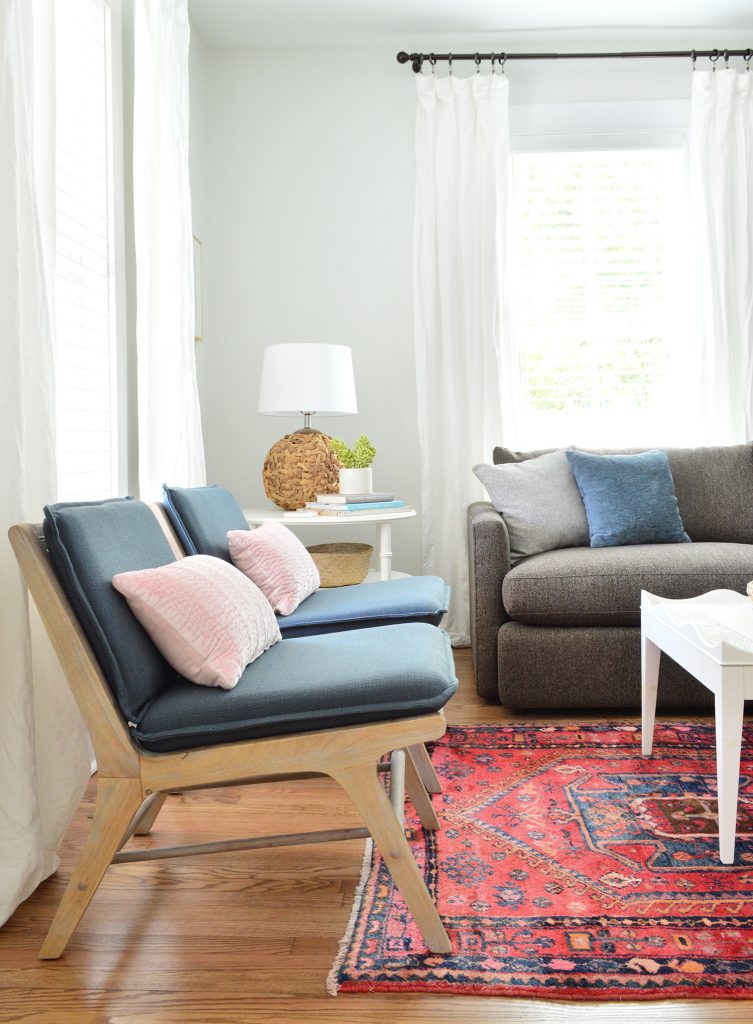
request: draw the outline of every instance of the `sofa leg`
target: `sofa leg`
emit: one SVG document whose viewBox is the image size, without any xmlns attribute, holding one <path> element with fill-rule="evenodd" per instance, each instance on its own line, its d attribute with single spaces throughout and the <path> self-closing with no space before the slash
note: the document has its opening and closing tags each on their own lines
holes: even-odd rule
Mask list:
<svg viewBox="0 0 753 1024">
<path fill-rule="evenodd" d="M 102 778 L 98 780 L 95 815 L 86 843 L 67 886 L 39 954 L 40 959 L 55 959 L 61 956 L 108 868 L 142 802 L 141 785 L 138 778 Z"/>
<path fill-rule="evenodd" d="M 407 752 L 419 774 L 428 793 L 434 794 L 438 794 L 442 792 L 442 787 L 435 770 L 425 745 L 423 744 L 416 744 L 407 748 Z"/>
<path fill-rule="evenodd" d="M 398 888 L 414 918 L 429 949 L 436 953 L 451 953 L 451 943 L 417 865 L 403 831 L 392 810 L 388 796 L 378 779 L 376 764 L 362 763 L 349 767 L 334 769 L 330 773 L 343 788 L 361 815 L 383 857 Z"/>
</svg>

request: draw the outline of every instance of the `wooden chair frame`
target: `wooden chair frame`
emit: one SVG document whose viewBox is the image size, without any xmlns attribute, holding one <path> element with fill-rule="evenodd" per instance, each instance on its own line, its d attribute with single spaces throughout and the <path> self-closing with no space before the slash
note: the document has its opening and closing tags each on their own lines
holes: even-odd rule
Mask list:
<svg viewBox="0 0 753 1024">
<path fill-rule="evenodd" d="M 423 744 L 441 737 L 447 726 L 442 712 L 390 721 L 157 754 L 141 750 L 134 744 L 90 646 L 52 568 L 38 525 L 23 524 L 10 527 L 9 538 L 26 583 L 57 653 L 92 740 L 98 765 L 96 809 L 91 829 L 38 956 L 53 960 L 62 954 L 110 864 L 223 851 L 373 837 L 431 952 L 451 952 L 449 939 L 411 852 L 402 824 L 402 779 L 426 828 L 439 827 L 423 779 L 433 788 L 439 785 Z M 203 788 L 317 777 L 330 776 L 341 785 L 364 820 L 365 828 L 303 833 L 123 852 L 122 848 L 133 835 L 149 832 L 168 793 Z M 385 751 L 393 751 L 391 801 L 379 779 L 379 761 Z"/>
</svg>

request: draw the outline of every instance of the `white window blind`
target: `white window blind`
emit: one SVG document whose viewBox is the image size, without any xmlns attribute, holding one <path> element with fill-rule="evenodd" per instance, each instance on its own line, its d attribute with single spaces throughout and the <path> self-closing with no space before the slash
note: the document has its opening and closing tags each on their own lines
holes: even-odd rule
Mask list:
<svg viewBox="0 0 753 1024">
<path fill-rule="evenodd" d="M 644 150 L 518 153 L 514 155 L 515 206 L 520 249 L 515 323 L 522 378 L 520 436 L 515 440 L 525 447 L 573 444 L 605 446 L 682 443 L 691 410 L 682 408 L 684 317 L 687 295 L 683 296 L 685 163 L 682 149 L 648 149 Z"/>
<path fill-rule="evenodd" d="M 110 60 L 110 9 L 103 0 L 56 0 L 56 359 L 58 454 L 58 497 L 62 500 L 84 500 L 112 496 L 118 491 L 115 319 L 114 312 L 111 132 L 112 116 Z"/>
</svg>

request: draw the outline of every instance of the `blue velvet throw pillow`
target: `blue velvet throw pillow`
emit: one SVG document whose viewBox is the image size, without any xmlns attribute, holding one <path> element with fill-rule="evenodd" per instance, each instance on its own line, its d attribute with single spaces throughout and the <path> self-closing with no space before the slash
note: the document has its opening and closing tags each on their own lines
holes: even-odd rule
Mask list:
<svg viewBox="0 0 753 1024">
<path fill-rule="evenodd" d="M 591 547 L 605 547 L 636 544 L 650 544 L 690 542 L 681 519 L 672 476 L 666 452 L 658 449 L 634 455 L 596 455 L 569 449 L 566 454 L 584 503 L 588 522 Z"/>
</svg>

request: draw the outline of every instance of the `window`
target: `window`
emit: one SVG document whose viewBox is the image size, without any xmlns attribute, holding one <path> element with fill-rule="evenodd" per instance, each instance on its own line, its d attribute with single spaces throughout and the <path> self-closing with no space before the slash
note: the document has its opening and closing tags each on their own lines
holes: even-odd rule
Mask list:
<svg viewBox="0 0 753 1024">
<path fill-rule="evenodd" d="M 111 46 L 109 5 L 102 0 L 57 0 L 56 7 L 56 364 L 59 500 L 82 500 L 112 496 L 119 491 L 113 219 Z"/>
<path fill-rule="evenodd" d="M 685 162 L 682 148 L 527 152 L 514 153 L 514 186 L 519 253 L 515 317 L 521 376 L 519 444 L 533 448 L 567 443 L 608 446 L 681 443 L 686 439 L 688 409 L 683 409 L 682 350 L 685 334 L 683 285 Z"/>
</svg>

